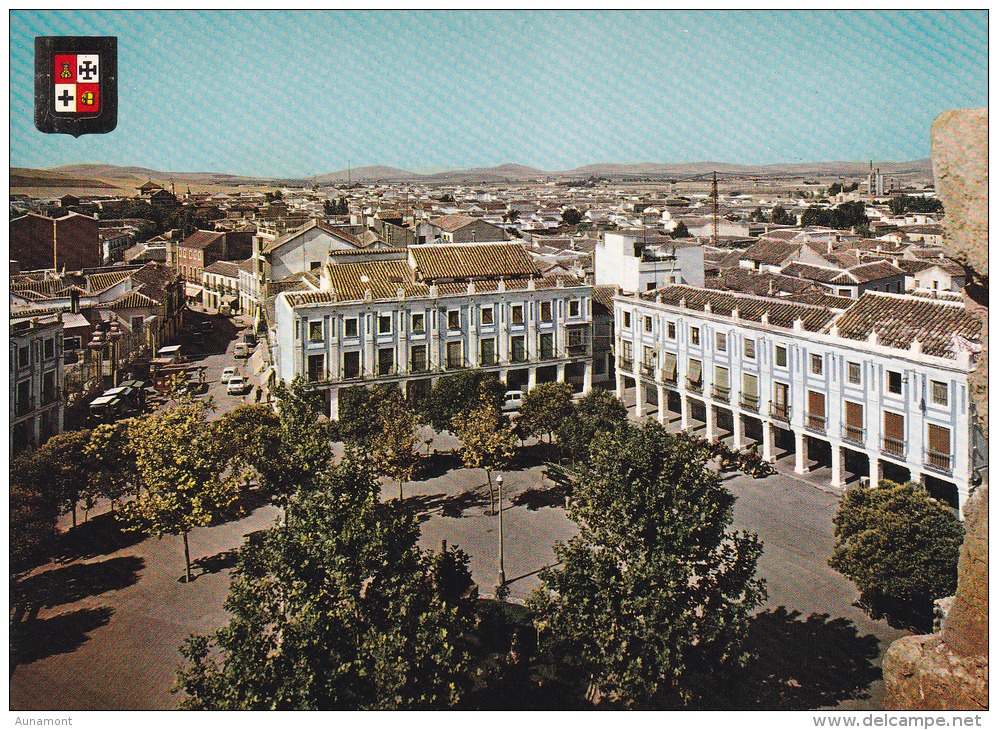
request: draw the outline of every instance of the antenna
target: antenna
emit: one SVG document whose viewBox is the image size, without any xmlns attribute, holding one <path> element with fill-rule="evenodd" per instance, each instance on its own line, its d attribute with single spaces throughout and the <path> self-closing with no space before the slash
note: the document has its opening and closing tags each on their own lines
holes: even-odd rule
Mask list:
<svg viewBox="0 0 998 730">
<path fill-rule="evenodd" d="M 718 198 L 717 175 L 716 171 L 714 171 L 712 177 L 712 182 L 711 195 L 713 206 L 713 245 L 716 249 L 718 245 Z"/>
</svg>

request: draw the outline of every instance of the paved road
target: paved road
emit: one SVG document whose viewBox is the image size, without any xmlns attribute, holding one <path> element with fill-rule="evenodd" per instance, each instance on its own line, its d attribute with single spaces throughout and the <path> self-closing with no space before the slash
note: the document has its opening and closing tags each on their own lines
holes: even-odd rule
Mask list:
<svg viewBox="0 0 998 730">
<path fill-rule="evenodd" d="M 177 697 L 169 693 L 180 658 L 176 648 L 189 633 L 207 631 L 226 623 L 225 602 L 233 550 L 248 533 L 271 526 L 277 511 L 264 505 L 238 521 L 192 532 L 192 557 L 207 559 L 193 584 L 180 583 L 183 561 L 180 538 L 149 539 L 129 545 L 108 544 L 98 551 L 43 568 L 48 577 L 35 579 L 48 597 L 41 605 L 19 664 L 11 672 L 11 709 L 163 709 L 176 706 Z M 743 687 L 723 688 L 725 700 L 738 706 L 797 708 L 836 705 L 844 710 L 880 707 L 879 661 L 884 649 L 902 633 L 870 618 L 852 605 L 858 595 L 850 583 L 826 566 L 832 543 L 831 522 L 838 496 L 781 473 L 760 481 L 738 476 L 726 482 L 736 496 L 735 527 L 757 531 L 766 546 L 759 567 L 768 584 L 769 602 L 753 624 L 751 638 L 761 657 L 755 677 Z M 482 514 L 489 507 L 484 471 L 463 469 L 457 456 L 443 453 L 435 456 L 427 476 L 404 487 L 407 505 L 422 515 L 422 545 L 438 550 L 443 539 L 471 554 L 471 569 L 482 595 L 491 595 L 498 579 L 498 517 Z M 505 566 L 513 600 L 523 601 L 538 583 L 536 572 L 554 561 L 552 544 L 575 533 L 565 515 L 561 495 L 547 493 L 536 446 L 505 474 Z M 238 402 L 218 392 L 217 374 L 232 359 L 219 351 L 204 358 L 212 391 L 222 409 Z M 445 453 L 458 444 L 447 435 L 437 437 L 433 447 Z M 395 497 L 395 485 L 385 485 L 385 498 Z"/>
</svg>

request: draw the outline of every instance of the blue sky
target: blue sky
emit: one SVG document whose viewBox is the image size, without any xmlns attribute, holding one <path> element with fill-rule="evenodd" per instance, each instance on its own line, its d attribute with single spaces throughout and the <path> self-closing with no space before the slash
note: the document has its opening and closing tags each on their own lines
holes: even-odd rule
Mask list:
<svg viewBox="0 0 998 730">
<path fill-rule="evenodd" d="M 929 124 L 944 109 L 987 106 L 987 12 L 650 12 L 207 12 L 11 11 L 11 166 L 32 167 L 94 162 L 179 171 L 216 171 L 265 176 L 303 176 L 376 163 L 410 169 L 483 166 L 514 162 L 555 171 L 595 162 L 674 162 L 719 161 L 750 164 L 844 160 L 910 160 L 929 156 Z M 117 35 L 119 46 L 119 122 L 111 135 L 42 135 L 33 126 L 33 38 L 37 35 Z"/>
</svg>

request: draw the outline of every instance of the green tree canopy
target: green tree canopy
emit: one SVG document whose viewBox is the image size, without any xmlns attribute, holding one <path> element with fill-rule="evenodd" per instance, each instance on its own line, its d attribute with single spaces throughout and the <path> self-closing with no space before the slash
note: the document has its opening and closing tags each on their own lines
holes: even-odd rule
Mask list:
<svg viewBox="0 0 998 730">
<path fill-rule="evenodd" d="M 388 477 L 397 483 L 399 491 L 399 500 L 403 498 L 403 482 L 410 481 L 421 458 L 417 450 L 419 441 L 418 434 L 419 425 L 415 415 L 397 385 L 386 391 L 375 400 L 377 407 L 368 414 L 368 418 L 378 424 L 378 429 L 371 438 L 369 444 L 369 451 L 377 472 Z"/>
<path fill-rule="evenodd" d="M 823 208 L 813 205 L 809 206 L 805 211 L 802 217 L 802 226 L 819 226 L 843 230 L 860 226 L 870 222 L 865 212 L 865 204 L 859 201 L 842 203 L 832 208 Z"/>
<path fill-rule="evenodd" d="M 505 388 L 495 373 L 475 370 L 466 370 L 451 376 L 445 376 L 437 379 L 423 405 L 423 420 L 439 432 L 450 429 L 455 417 L 464 415 L 477 406 L 483 397 L 501 410 Z"/>
<path fill-rule="evenodd" d="M 623 707 L 649 707 L 688 701 L 703 674 L 743 663 L 748 618 L 764 598 L 764 585 L 754 574 L 763 546 L 754 534 L 730 531 L 734 499 L 714 473 L 704 469 L 707 452 L 686 435 L 672 435 L 655 422 L 641 428 L 629 427 L 599 437 L 576 491 L 569 517 L 579 526 L 580 535 L 554 547 L 561 568 L 542 571 L 541 585 L 531 598 L 542 650 L 563 659 L 566 675 L 576 674 L 580 692 L 592 701 L 606 700 Z"/>
<path fill-rule="evenodd" d="M 673 239 L 688 238 L 692 236 L 684 221 L 680 221 L 670 234 Z"/>
<path fill-rule="evenodd" d="M 590 448 L 601 434 L 615 432 L 627 424 L 627 410 L 625 405 L 609 391 L 598 389 L 593 390 L 578 401 L 572 413 L 562 421 L 558 428 L 558 437 L 565 454 L 575 461 L 587 461 Z"/>
<path fill-rule="evenodd" d="M 776 205 L 772 210 L 770 218 L 770 222 L 777 225 L 795 225 L 797 222 L 796 218 L 786 211 L 784 207 L 780 205 Z"/>
<path fill-rule="evenodd" d="M 380 503 L 378 482 L 366 464 L 345 460 L 318 478 L 321 483 L 302 491 L 296 507 L 296 521 L 273 528 L 245 544 L 240 553 L 225 608 L 233 615 L 228 625 L 211 635 L 190 637 L 181 651 L 189 663 L 178 673 L 178 688 L 185 693 L 182 708 L 228 710 L 235 709 L 334 710 L 451 707 L 466 693 L 470 679 L 467 648 L 472 630 L 473 589 L 465 555 L 456 549 L 433 554 L 418 548 L 419 523 L 396 502 Z"/>
<path fill-rule="evenodd" d="M 899 216 L 907 212 L 924 213 L 935 213 L 943 210 L 943 204 L 939 199 L 919 196 L 910 196 L 902 194 L 891 198 L 888 205 L 892 215 Z"/>
<path fill-rule="evenodd" d="M 108 424 L 97 425 L 92 431 L 86 448 L 89 476 L 88 493 L 109 500 L 113 511 L 116 502 L 135 492 L 138 482 L 135 456 L 130 447 L 130 434 L 135 423 L 135 419 L 124 419 Z"/>
<path fill-rule="evenodd" d="M 534 389 L 525 394 L 522 401 L 520 422 L 528 433 L 540 436 L 545 433 L 548 437 L 548 443 L 552 442 L 553 434 L 558 431 L 560 425 L 573 413 L 573 391 L 570 384 L 562 382 L 539 383 Z"/>
<path fill-rule="evenodd" d="M 495 501 L 491 472 L 506 468 L 515 454 L 517 438 L 507 420 L 488 394 L 484 394 L 474 408 L 467 413 L 455 416 L 452 430 L 462 442 L 462 457 L 466 466 L 470 468 L 480 468 L 485 470 L 489 489 L 491 511 L 495 513 Z"/>
<path fill-rule="evenodd" d="M 261 487 L 268 488 L 265 475 L 272 475 L 283 468 L 279 459 L 281 422 L 270 406 L 257 404 L 245 404 L 237 407 L 233 410 L 210 422 L 209 426 L 217 453 L 220 470 L 225 470 L 249 480 L 255 475 L 262 480 Z"/>
<path fill-rule="evenodd" d="M 14 575 L 24 572 L 45 561 L 49 557 L 56 540 L 57 496 L 40 487 L 47 481 L 47 475 L 39 471 L 39 463 L 29 454 L 21 454 L 11 459 L 9 469 L 10 486 L 9 499 L 9 526 L 10 572 Z"/>
<path fill-rule="evenodd" d="M 63 432 L 47 440 L 35 453 L 33 457 L 37 473 L 43 476 L 43 482 L 58 506 L 61 514 L 71 513 L 73 527 L 77 525 L 77 508 L 82 500 L 86 509 L 92 508 L 95 502 L 96 495 L 90 490 L 93 465 L 87 450 L 91 435 L 89 430 Z"/>
<path fill-rule="evenodd" d="M 577 225 L 582 221 L 583 215 L 579 210 L 573 207 L 567 207 L 562 213 L 562 221 L 568 225 Z"/>
<path fill-rule="evenodd" d="M 856 584 L 860 591 L 872 597 L 887 596 L 912 601 L 929 600 L 954 594 L 956 588 L 957 566 L 964 530 L 956 516 L 928 495 L 920 485 L 913 483 L 898 484 L 884 479 L 875 489 L 853 487 L 846 491 L 834 518 L 836 542 L 829 564 Z"/>
</svg>

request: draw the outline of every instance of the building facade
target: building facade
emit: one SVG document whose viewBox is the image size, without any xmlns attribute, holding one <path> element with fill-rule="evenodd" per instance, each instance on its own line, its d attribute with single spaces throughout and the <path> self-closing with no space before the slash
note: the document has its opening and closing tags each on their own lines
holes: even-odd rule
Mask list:
<svg viewBox="0 0 998 730">
<path fill-rule="evenodd" d="M 840 488 L 855 478 L 923 481 L 930 491 L 962 511 L 976 477 L 971 427 L 973 404 L 968 401 L 967 378 L 973 369 L 981 323 L 959 304 L 884 294 L 864 293 L 857 302 L 841 310 L 685 287 L 670 287 L 654 293 L 615 296 L 616 382 L 618 396 L 633 380 L 639 417 L 655 409 L 661 422 L 677 420 L 681 430 L 703 427 L 708 440 L 730 435 L 736 449 L 756 441 L 766 461 L 792 453 L 797 474 L 818 466 L 830 467 L 832 487 Z"/>
<path fill-rule="evenodd" d="M 625 291 L 636 292 L 645 292 L 673 284 L 684 284 L 703 287 L 705 280 L 703 246 L 679 242 L 661 234 L 642 232 L 605 232 L 604 239 L 595 247 L 594 260 L 597 285 L 616 286 Z"/>
<path fill-rule="evenodd" d="M 397 382 L 404 390 L 429 389 L 436 378 L 471 368 L 495 372 L 512 389 L 530 390 L 539 382 L 562 381 L 571 383 L 578 392 L 589 392 L 592 381 L 592 287 L 570 277 L 541 277 L 521 244 L 423 245 L 408 249 L 334 255 L 323 270 L 318 291 L 280 293 L 275 302 L 276 329 L 274 361 L 279 379 L 288 382 L 300 374 L 326 393 L 330 416 L 336 418 L 341 388 L 383 382 Z"/>
<path fill-rule="evenodd" d="M 10 453 L 17 453 L 28 448 L 36 448 L 63 430 L 64 408 L 62 396 L 63 378 L 62 340 L 63 336 L 62 315 L 58 314 L 26 318 L 12 318 L 10 326 Z"/>
</svg>

